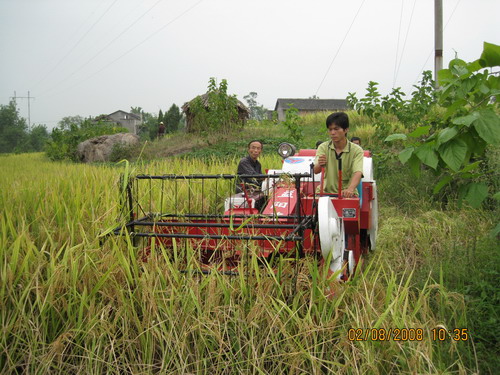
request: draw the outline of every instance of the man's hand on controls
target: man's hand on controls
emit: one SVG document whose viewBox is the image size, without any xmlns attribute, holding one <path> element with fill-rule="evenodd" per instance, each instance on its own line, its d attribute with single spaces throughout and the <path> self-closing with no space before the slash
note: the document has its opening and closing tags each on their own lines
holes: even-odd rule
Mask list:
<svg viewBox="0 0 500 375">
<path fill-rule="evenodd" d="M 325 167 L 327 163 L 327 159 L 326 155 L 320 155 L 318 158 L 318 163 L 321 167 Z"/>
<path fill-rule="evenodd" d="M 354 189 L 349 188 L 347 189 L 342 190 L 342 197 L 345 198 L 351 198 L 356 197 L 354 190 Z"/>
</svg>

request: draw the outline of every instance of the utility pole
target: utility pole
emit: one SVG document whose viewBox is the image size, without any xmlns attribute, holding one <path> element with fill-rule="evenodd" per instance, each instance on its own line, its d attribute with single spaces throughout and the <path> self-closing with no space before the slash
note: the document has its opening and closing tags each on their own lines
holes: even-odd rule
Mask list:
<svg viewBox="0 0 500 375">
<path fill-rule="evenodd" d="M 9 98 L 12 99 L 13 99 L 17 109 L 17 99 L 28 99 L 28 131 L 32 130 L 31 129 L 30 112 L 30 100 L 35 98 L 30 96 L 30 92 L 28 91 L 27 97 L 24 97 L 16 96 L 16 91 L 14 91 L 14 96 Z"/>
<path fill-rule="evenodd" d="M 443 9 L 442 0 L 435 0 L 435 72 L 434 76 L 435 82 L 435 87 L 438 88 L 438 71 L 443 68 Z"/>
</svg>

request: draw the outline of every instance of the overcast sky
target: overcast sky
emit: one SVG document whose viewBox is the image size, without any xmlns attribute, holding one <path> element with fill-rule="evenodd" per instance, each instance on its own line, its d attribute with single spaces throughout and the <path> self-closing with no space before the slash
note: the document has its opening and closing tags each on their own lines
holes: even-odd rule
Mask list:
<svg viewBox="0 0 500 375">
<path fill-rule="evenodd" d="M 50 129 L 65 116 L 94 116 L 138 106 L 151 113 L 167 110 L 173 103 L 179 105 L 206 91 L 209 78 L 227 79 L 230 93 L 241 99 L 250 92 L 258 92 L 258 102 L 273 110 L 277 98 L 305 98 L 315 95 L 321 98 L 345 98 L 350 91 L 363 96 L 369 80 L 380 82 L 380 91 L 385 94 L 393 87 L 401 87 L 407 94 L 420 78 L 422 70 L 434 70 L 434 0 L 116 0 L 0 0 L 0 104 L 7 104 L 12 96 L 26 97 L 30 91 L 31 123 L 44 124 Z M 470 62 L 479 57 L 484 41 L 500 44 L 500 0 L 444 0 L 444 65 L 456 55 Z M 28 99 L 17 99 L 21 116 L 28 118 Z"/>
</svg>

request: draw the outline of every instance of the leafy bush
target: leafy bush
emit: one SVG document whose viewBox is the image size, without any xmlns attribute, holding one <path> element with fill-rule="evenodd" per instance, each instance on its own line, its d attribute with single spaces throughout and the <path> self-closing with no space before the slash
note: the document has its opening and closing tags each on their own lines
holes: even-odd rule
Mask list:
<svg viewBox="0 0 500 375">
<path fill-rule="evenodd" d="M 205 135 L 212 133 L 216 133 L 225 134 L 229 131 L 242 127 L 243 123 L 240 121 L 237 108 L 238 102 L 235 96 L 227 94 L 228 83 L 224 78 L 217 88 L 216 79 L 212 77 L 209 81 L 208 91 L 205 95 L 196 97 L 190 104 L 189 109 L 193 116 L 193 120 L 190 131 L 197 131 Z"/>
<path fill-rule="evenodd" d="M 51 135 L 51 139 L 47 144 L 45 151 L 48 157 L 52 160 L 68 160 L 77 161 L 76 152 L 78 144 L 88 139 L 102 135 L 106 135 L 127 132 L 127 129 L 105 122 L 99 121 L 95 122 L 89 119 L 87 119 L 80 122 L 75 121 L 68 123 L 64 123 L 61 121 L 58 128 L 53 129 Z"/>
<path fill-rule="evenodd" d="M 289 107 L 286 111 L 285 115 L 285 119 L 282 123 L 285 127 L 287 129 L 288 135 L 292 141 L 296 144 L 300 144 L 304 137 L 303 130 L 303 122 L 299 114 L 299 110 L 289 103 Z"/>
<path fill-rule="evenodd" d="M 417 125 L 426 121 L 426 115 L 431 111 L 434 106 L 436 101 L 436 96 L 431 71 L 424 71 L 422 79 L 418 85 L 414 85 L 415 90 L 412 93 L 410 99 L 405 99 L 406 95 L 400 88 L 394 88 L 390 94 L 383 97 L 378 91 L 378 83 L 373 81 L 368 82 L 367 93 L 364 98 L 358 100 L 354 93 L 349 93 L 347 100 L 349 106 L 360 114 L 367 116 L 375 122 L 375 123 L 382 131 L 386 129 L 387 115 L 393 115 L 408 129 L 412 129 Z"/>
<path fill-rule="evenodd" d="M 438 104 L 446 110 L 443 117 L 435 119 L 431 124 L 421 126 L 408 134 L 392 134 L 385 141 L 403 140 L 405 147 L 399 154 L 399 158 L 403 164 L 407 164 L 418 178 L 422 164 L 433 169 L 439 180 L 433 192 L 438 194 L 445 186 L 458 192 L 460 203 L 464 198 L 472 207 L 479 207 L 488 196 L 495 194 L 493 180 L 495 170 L 490 170 L 485 162 L 487 146 L 500 143 L 500 118 L 498 114 L 500 110 L 499 102 L 500 96 L 500 78 L 491 72 L 491 68 L 500 66 L 500 46 L 484 42 L 484 50 L 479 60 L 469 63 L 457 58 L 449 62 L 449 68 L 438 72 L 441 89 L 437 93 Z"/>
</svg>

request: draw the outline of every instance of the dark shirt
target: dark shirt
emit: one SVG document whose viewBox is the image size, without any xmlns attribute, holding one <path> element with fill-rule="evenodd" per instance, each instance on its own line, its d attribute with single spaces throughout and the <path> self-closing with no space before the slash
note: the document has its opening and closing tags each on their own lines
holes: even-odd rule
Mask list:
<svg viewBox="0 0 500 375">
<path fill-rule="evenodd" d="M 259 161 L 252 159 L 249 155 L 240 160 L 237 171 L 237 175 L 255 175 L 262 174 L 261 165 Z M 239 181 L 245 183 L 246 188 L 256 188 L 260 189 L 260 183 L 258 179 L 252 178 L 241 178 Z M 237 192 L 241 192 L 242 190 L 241 186 L 237 184 L 236 188 Z"/>
</svg>

